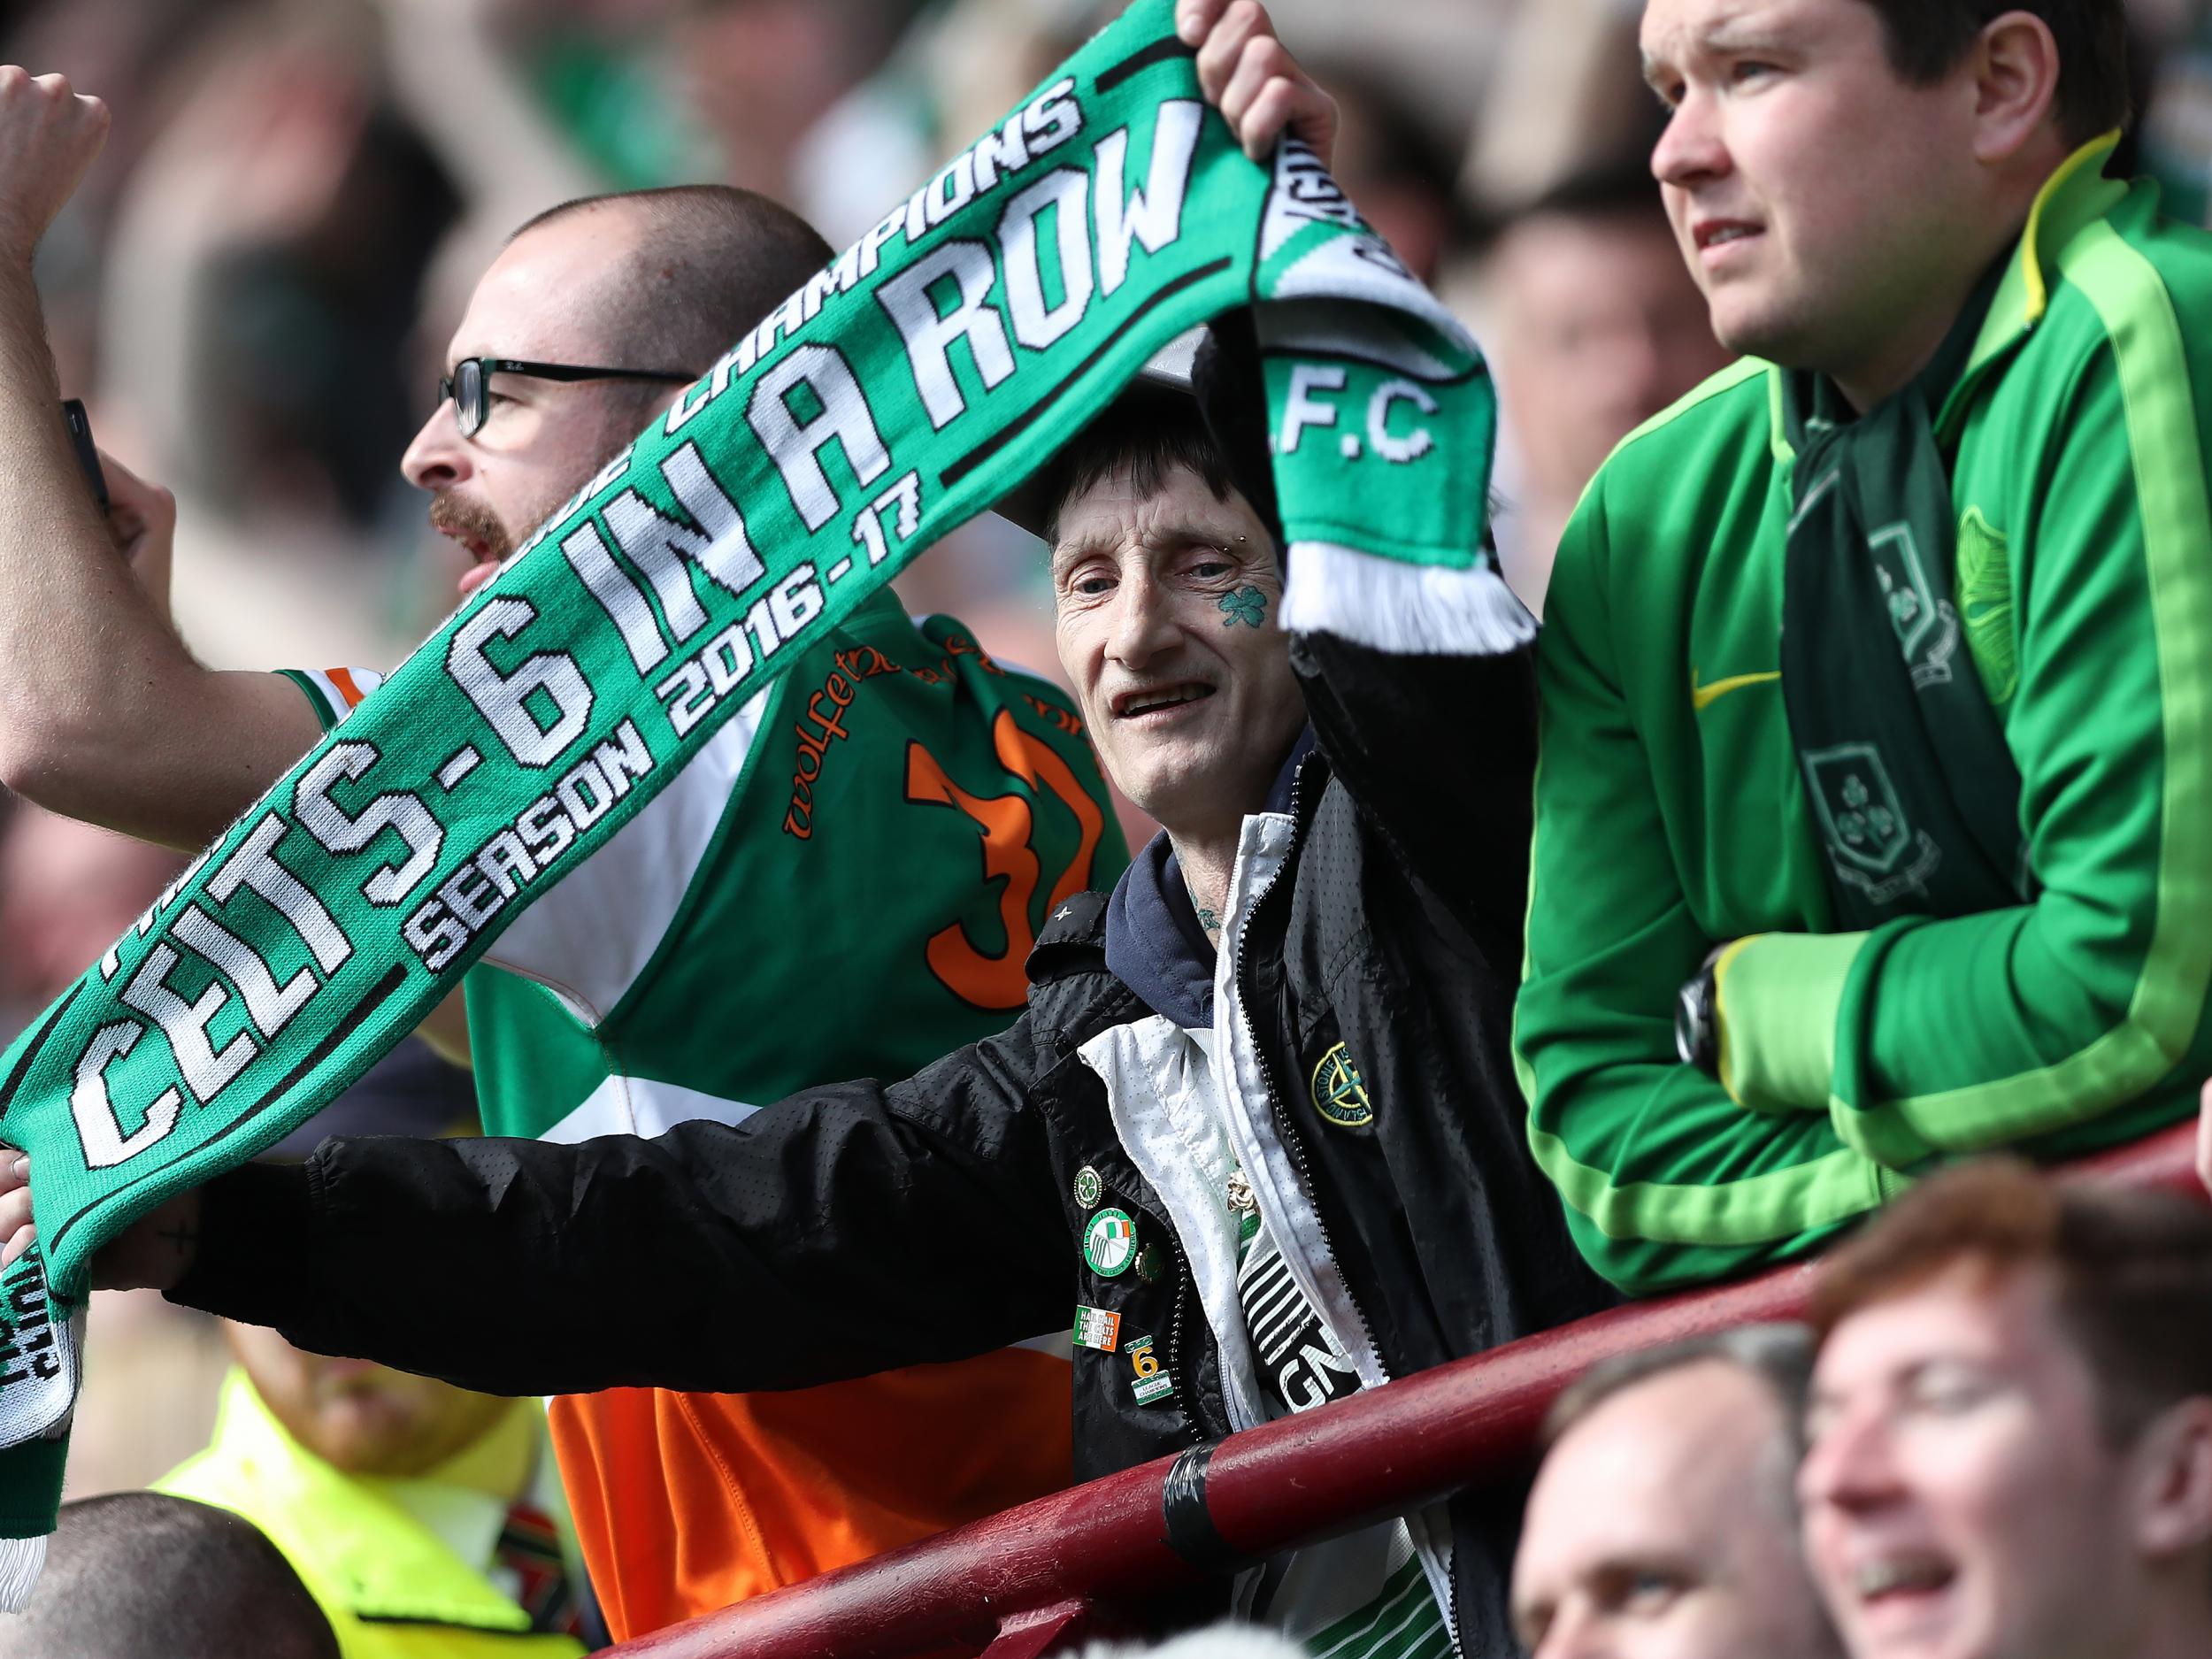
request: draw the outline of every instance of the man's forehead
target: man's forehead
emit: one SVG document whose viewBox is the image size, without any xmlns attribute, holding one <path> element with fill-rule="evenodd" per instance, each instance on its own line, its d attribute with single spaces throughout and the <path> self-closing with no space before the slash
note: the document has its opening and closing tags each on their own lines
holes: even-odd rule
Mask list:
<svg viewBox="0 0 2212 1659">
<path fill-rule="evenodd" d="M 2039 1352 L 2056 1349 L 2061 1341 L 2055 1283 L 2046 1271 L 2030 1268 L 1992 1271 L 1986 1263 L 1961 1263 L 1931 1280 L 1856 1309 L 1839 1322 L 1823 1345 L 1815 1374 L 1815 1390 L 1824 1396 L 1857 1386 L 1893 1385 L 1931 1365 L 1956 1362 L 1997 1363 L 2030 1361 Z"/>
<path fill-rule="evenodd" d="M 1695 1499 L 1706 1488 L 1732 1489 L 1738 1472 L 1781 1427 L 1779 1407 L 1766 1385 L 1739 1363 L 1717 1360 L 1682 1366 L 1628 1386 L 1595 1407 L 1561 1439 L 1552 1455 L 1573 1464 L 1574 1485 L 1582 1489 L 1641 1494 L 1643 1501 L 1596 1507 L 1608 1514 L 1634 1509 L 1644 1515 Z"/>
<path fill-rule="evenodd" d="M 1817 13 L 1835 4 L 1863 4 L 1863 0 L 1647 0 L 1640 32 L 1641 49 L 1647 62 L 1666 60 L 1699 49 L 1724 48 L 1733 41 L 1761 39 L 1816 21 Z"/>
<path fill-rule="evenodd" d="M 1056 553 L 1079 547 L 1138 538 L 1175 538 L 1180 536 L 1251 536 L 1258 527 L 1256 519 L 1235 491 L 1219 498 L 1198 473 L 1181 465 L 1167 467 L 1156 489 L 1141 490 L 1129 468 L 1119 467 L 1068 500 L 1060 513 Z"/>
<path fill-rule="evenodd" d="M 1562 1437 L 1545 1463 L 1525 1522 L 1516 1594 L 1525 1603 L 1552 1598 L 1624 1563 L 1672 1562 L 1717 1573 L 1728 1552 L 1756 1464 L 1781 1432 L 1778 1410 L 1763 1386 L 1738 1366 L 1694 1365 L 1632 1385 L 1601 1403 Z M 1588 1501 L 1593 1491 L 1607 1494 L 1601 1504 Z"/>
<path fill-rule="evenodd" d="M 503 250 L 480 280 L 449 346 L 448 364 L 465 357 L 493 356 L 549 362 L 585 363 L 595 358 L 606 334 L 602 321 L 605 290 L 627 246 L 623 215 L 594 211 L 568 216 L 526 232 Z"/>
</svg>

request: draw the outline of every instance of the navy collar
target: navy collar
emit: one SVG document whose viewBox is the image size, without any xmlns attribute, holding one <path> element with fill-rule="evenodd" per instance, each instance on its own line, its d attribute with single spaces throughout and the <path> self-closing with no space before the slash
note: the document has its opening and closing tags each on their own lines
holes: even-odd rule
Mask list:
<svg viewBox="0 0 2212 1659">
<path fill-rule="evenodd" d="M 1213 1021 L 1213 992 L 1217 952 L 1199 923 L 1170 839 L 1163 830 L 1140 850 L 1113 889 L 1107 910 L 1105 952 L 1108 969 L 1153 1010 L 1187 1029 L 1210 1027 Z M 1264 810 L 1288 812 L 1300 765 L 1316 744 L 1310 726 L 1302 731 L 1270 790 Z"/>
</svg>

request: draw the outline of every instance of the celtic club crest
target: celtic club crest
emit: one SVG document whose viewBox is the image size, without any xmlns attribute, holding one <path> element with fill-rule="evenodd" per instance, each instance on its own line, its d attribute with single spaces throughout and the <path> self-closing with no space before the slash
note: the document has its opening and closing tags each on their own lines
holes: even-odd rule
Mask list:
<svg viewBox="0 0 2212 1659">
<path fill-rule="evenodd" d="M 1940 850 L 1928 834 L 1914 832 L 1877 747 L 1868 743 L 1850 743 L 1809 753 L 1805 757 L 1811 794 L 1826 847 L 1841 879 L 1863 889 L 1874 903 L 1886 903 L 1904 892 L 1921 889 L 1940 860 Z"/>
</svg>

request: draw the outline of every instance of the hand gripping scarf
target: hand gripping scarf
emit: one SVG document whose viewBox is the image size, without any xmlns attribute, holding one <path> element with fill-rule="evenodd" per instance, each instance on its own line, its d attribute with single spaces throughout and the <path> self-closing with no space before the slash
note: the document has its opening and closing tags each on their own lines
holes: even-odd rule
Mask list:
<svg viewBox="0 0 2212 1659">
<path fill-rule="evenodd" d="M 1249 307 L 1289 566 L 1285 622 L 1398 651 L 1498 653 L 1525 642 L 1533 627 L 1481 550 L 1494 419 L 1491 388 L 1475 345 L 1368 229 L 1310 151 L 1286 142 L 1269 169 L 1250 164 L 1200 97 L 1190 53 L 1173 38 L 1171 0 L 1138 0 L 1022 105 L 787 300 L 595 478 L 357 711 L 237 822 L 0 1060 L 0 1139 L 31 1152 L 40 1245 L 0 1282 L 0 1604 L 21 1604 L 56 1514 L 90 1259 L 104 1241 L 167 1198 L 254 1156 L 327 1102 L 443 997 L 507 923 L 614 834 L 779 670 L 933 541 L 1019 484 L 1174 337 L 1217 314 Z M 762 895 L 797 924 L 836 893 Z"/>
</svg>

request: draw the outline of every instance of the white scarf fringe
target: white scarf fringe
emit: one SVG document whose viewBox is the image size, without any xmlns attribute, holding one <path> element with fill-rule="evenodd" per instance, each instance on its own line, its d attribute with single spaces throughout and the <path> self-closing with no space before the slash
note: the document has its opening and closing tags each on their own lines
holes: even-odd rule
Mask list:
<svg viewBox="0 0 2212 1659">
<path fill-rule="evenodd" d="M 47 1556 L 49 1539 L 42 1535 L 19 1539 L 0 1539 L 0 1613 L 14 1614 L 21 1612 L 28 1601 L 42 1574 Z"/>
<path fill-rule="evenodd" d="M 1487 555 L 1466 569 L 1410 565 L 1327 541 L 1298 541 L 1291 547 L 1281 624 L 1293 633 L 1326 633 L 1389 654 L 1496 656 L 1519 649 L 1536 636 L 1537 621 L 1508 586 Z"/>
</svg>

